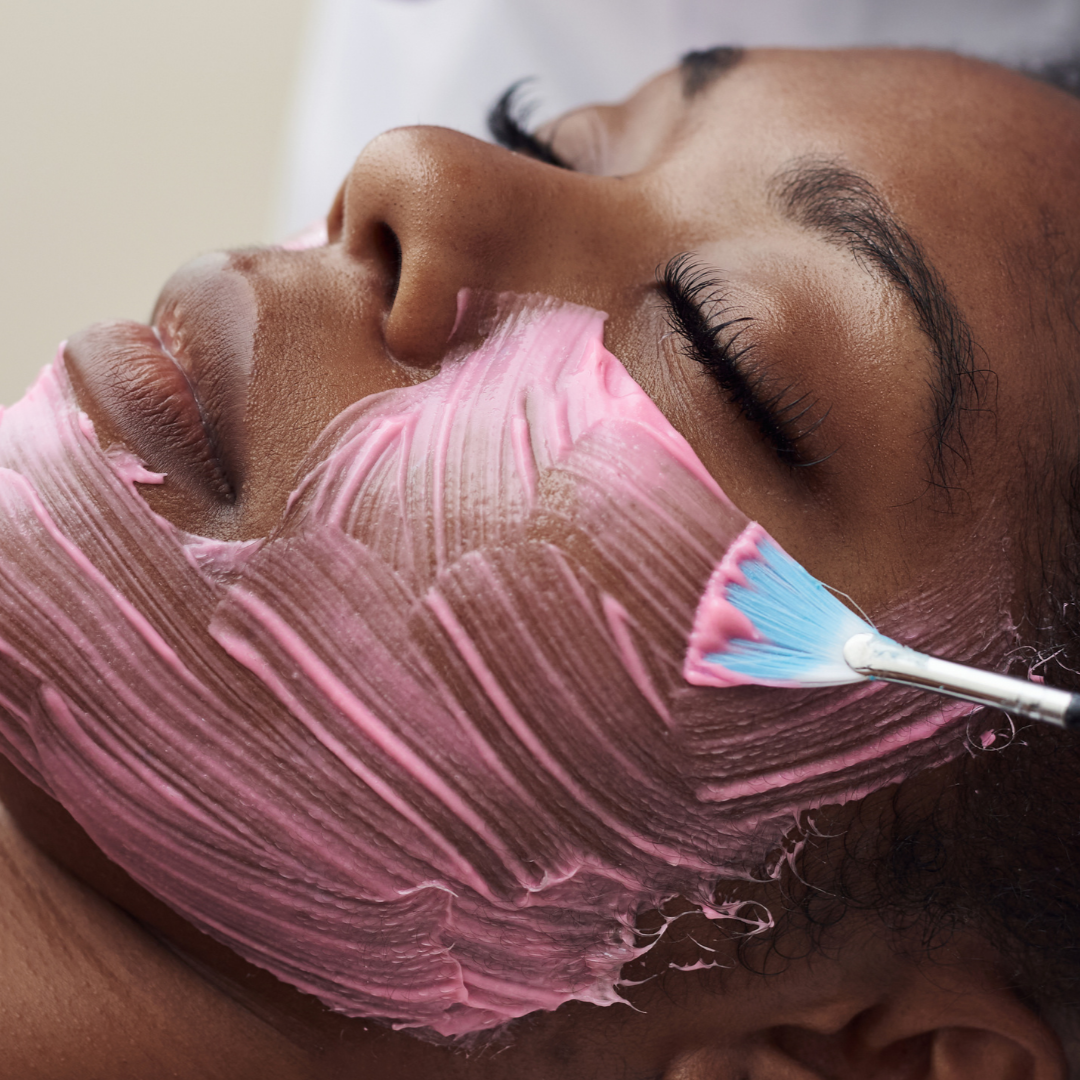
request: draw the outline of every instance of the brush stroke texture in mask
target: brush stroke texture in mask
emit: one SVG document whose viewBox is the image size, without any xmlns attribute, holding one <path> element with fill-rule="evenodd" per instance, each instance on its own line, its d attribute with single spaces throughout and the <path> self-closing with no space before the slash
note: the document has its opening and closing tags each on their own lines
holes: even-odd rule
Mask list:
<svg viewBox="0 0 1080 1080">
<path fill-rule="evenodd" d="M 0 729 L 4 752 L 73 814 L 104 852 L 171 907 L 246 958 L 342 1012 L 460 1035 L 572 999 L 615 1003 L 621 965 L 641 953 L 634 918 L 678 893 L 717 915 L 716 880 L 756 872 L 804 807 L 851 798 L 958 752 L 964 711 L 898 688 L 858 687 L 816 692 L 690 688 L 679 673 L 697 602 L 713 568 L 746 523 L 675 430 L 602 343 L 602 314 L 538 299 L 506 316 L 475 351 L 447 361 L 429 382 L 363 399 L 334 420 L 313 450 L 313 465 L 270 538 L 234 544 L 186 535 L 149 511 L 135 484 L 161 482 L 122 449 L 100 450 L 59 359 L 0 423 Z M 966 629 L 992 646 L 998 628 L 975 625 L 968 607 Z M 934 629 L 951 632 L 939 609 Z"/>
</svg>

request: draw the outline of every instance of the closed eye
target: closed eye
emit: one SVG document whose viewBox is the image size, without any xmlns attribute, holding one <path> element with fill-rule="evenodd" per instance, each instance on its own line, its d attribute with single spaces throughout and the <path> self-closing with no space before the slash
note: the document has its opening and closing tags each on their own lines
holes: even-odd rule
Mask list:
<svg viewBox="0 0 1080 1080">
<path fill-rule="evenodd" d="M 572 168 L 554 152 L 550 144 L 539 138 L 528 129 L 527 124 L 536 104 L 523 99 L 521 92 L 528 79 L 521 79 L 506 90 L 489 112 L 487 119 L 488 130 L 493 140 L 499 145 L 511 151 L 523 154 L 541 162 L 566 170 Z"/>
<path fill-rule="evenodd" d="M 693 256 L 685 252 L 669 261 L 658 275 L 658 284 L 668 309 L 671 328 L 681 337 L 686 354 L 700 364 L 737 409 L 753 424 L 784 464 L 794 468 L 806 468 L 823 463 L 834 451 L 823 454 L 808 453 L 806 441 L 816 433 L 830 413 L 813 397 L 792 384 L 774 385 L 766 370 L 751 358 L 753 343 L 744 336 L 752 320 L 750 316 L 727 317 L 728 307 L 720 291 L 719 282 L 697 265 Z"/>
</svg>

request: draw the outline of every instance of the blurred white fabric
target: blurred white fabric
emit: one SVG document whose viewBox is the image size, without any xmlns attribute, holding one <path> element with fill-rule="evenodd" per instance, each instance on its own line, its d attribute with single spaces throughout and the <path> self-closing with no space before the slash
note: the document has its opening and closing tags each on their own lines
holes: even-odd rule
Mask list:
<svg viewBox="0 0 1080 1080">
<path fill-rule="evenodd" d="M 484 138 L 486 111 L 509 84 L 525 76 L 535 76 L 536 121 L 588 102 L 620 99 L 652 74 L 672 65 L 683 52 L 716 44 L 803 46 L 896 45 L 941 47 L 1015 64 L 1060 58 L 1080 48 L 1080 0 L 320 0 L 316 5 L 293 116 L 279 217 L 281 234 L 293 232 L 324 212 L 357 153 L 374 136 L 391 127 L 418 123 L 446 125 Z"/>
</svg>

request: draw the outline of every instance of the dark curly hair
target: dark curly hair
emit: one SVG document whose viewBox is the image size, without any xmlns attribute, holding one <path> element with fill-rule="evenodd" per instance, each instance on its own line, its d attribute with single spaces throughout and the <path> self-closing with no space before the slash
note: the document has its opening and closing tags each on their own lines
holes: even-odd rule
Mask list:
<svg viewBox="0 0 1080 1080">
<path fill-rule="evenodd" d="M 898 941 L 932 955 L 958 932 L 974 931 L 995 945 L 1005 963 L 1014 989 L 1041 1015 L 1080 1009 L 1080 740 L 1076 735 L 1041 725 L 1021 729 L 998 748 L 974 748 L 942 771 L 943 783 L 931 787 L 915 782 L 903 783 L 882 800 L 864 800 L 840 833 L 809 827 L 804 831 L 802 851 L 792 872 L 784 877 L 785 911 L 779 912 L 771 948 L 783 951 L 785 931 L 797 928 L 816 940 L 851 911 L 875 912 Z"/>
</svg>

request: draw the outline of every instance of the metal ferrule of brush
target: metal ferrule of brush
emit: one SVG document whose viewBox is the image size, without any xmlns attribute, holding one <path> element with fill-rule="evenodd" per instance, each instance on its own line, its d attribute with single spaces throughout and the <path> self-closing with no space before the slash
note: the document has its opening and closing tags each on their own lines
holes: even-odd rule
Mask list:
<svg viewBox="0 0 1080 1080">
<path fill-rule="evenodd" d="M 844 659 L 852 669 L 862 675 L 934 691 L 1003 710 L 1007 712 L 1069 728 L 1080 727 L 1080 695 L 1017 678 L 980 670 L 926 655 L 875 634 L 859 634 L 851 637 L 843 646 Z"/>
</svg>

